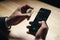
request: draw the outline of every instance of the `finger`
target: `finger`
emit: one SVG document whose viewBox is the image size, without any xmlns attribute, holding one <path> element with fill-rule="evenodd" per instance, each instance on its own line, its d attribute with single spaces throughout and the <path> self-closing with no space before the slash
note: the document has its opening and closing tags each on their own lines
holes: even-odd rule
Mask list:
<svg viewBox="0 0 60 40">
<path fill-rule="evenodd" d="M 28 31 L 27 32 L 28 34 L 32 34 Z"/>
<path fill-rule="evenodd" d="M 42 21 L 43 24 L 46 24 L 46 21 Z"/>
<path fill-rule="evenodd" d="M 21 14 L 21 16 L 23 16 L 27 18 L 27 20 L 29 20 L 31 16 L 31 14 Z"/>
<path fill-rule="evenodd" d="M 20 14 L 20 16 L 21 16 L 29 18 L 31 15 L 29 14 Z"/>
<path fill-rule="evenodd" d="M 42 25 L 42 24 L 46 24 L 46 22 L 44 21 L 39 21 L 38 23 Z"/>
<path fill-rule="evenodd" d="M 19 15 L 24 16 L 31 16 L 31 14 L 22 14 L 22 13 Z"/>
<path fill-rule="evenodd" d="M 34 23 L 32 22 L 32 21 L 28 23 L 30 24 Z"/>
<path fill-rule="evenodd" d="M 33 8 L 28 5 L 24 5 L 26 6 L 21 7 L 21 11 L 22 13 L 26 13 L 27 9 L 30 9 L 28 8 L 33 9 Z"/>
<path fill-rule="evenodd" d="M 33 10 L 29 8 L 30 9 L 27 9 L 26 13 L 30 13 L 32 16 L 32 14 L 34 11 Z"/>
<path fill-rule="evenodd" d="M 25 6 L 19 7 L 16 9 L 22 13 L 26 13 L 27 9 L 34 9 L 34 8 L 28 5 L 23 5 Z"/>
<path fill-rule="evenodd" d="M 35 36 L 34 34 L 28 31 L 26 32 L 29 34 Z"/>
<path fill-rule="evenodd" d="M 28 31 L 27 31 L 28 34 L 35 36 L 36 35 L 32 33 Z"/>
<path fill-rule="evenodd" d="M 28 30 L 31 26 L 27 26 Z"/>
<path fill-rule="evenodd" d="M 46 21 L 42 21 L 42 26 L 47 26 L 47 25 Z"/>
<path fill-rule="evenodd" d="M 23 6 L 29 8 L 33 9 L 34 8 L 28 5 Z"/>
<path fill-rule="evenodd" d="M 42 24 L 42 21 L 37 22 L 40 24 Z"/>
</svg>

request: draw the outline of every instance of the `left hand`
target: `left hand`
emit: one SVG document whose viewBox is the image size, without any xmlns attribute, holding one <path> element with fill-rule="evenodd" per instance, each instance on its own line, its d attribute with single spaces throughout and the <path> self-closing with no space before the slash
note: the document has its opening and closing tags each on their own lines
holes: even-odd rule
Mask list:
<svg viewBox="0 0 60 40">
<path fill-rule="evenodd" d="M 36 32 L 35 36 L 35 40 L 45 40 L 46 38 L 46 37 L 48 30 L 48 26 L 46 22 L 44 21 L 40 21 L 37 23 L 41 25 L 37 32 Z M 28 30 L 31 26 L 32 22 L 28 23 L 31 24 L 27 26 Z M 33 33 L 29 32 L 27 33 L 33 35 Z"/>
</svg>

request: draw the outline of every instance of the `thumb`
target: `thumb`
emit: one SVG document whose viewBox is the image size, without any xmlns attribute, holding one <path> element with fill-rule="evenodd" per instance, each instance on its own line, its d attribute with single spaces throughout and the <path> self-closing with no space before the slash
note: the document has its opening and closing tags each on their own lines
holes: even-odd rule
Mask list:
<svg viewBox="0 0 60 40">
<path fill-rule="evenodd" d="M 41 25 L 46 25 L 46 22 L 44 21 L 39 21 L 38 23 Z"/>
<path fill-rule="evenodd" d="M 26 20 L 29 20 L 31 16 L 31 14 L 20 14 L 20 16 L 22 16 L 26 18 L 28 19 Z"/>
<path fill-rule="evenodd" d="M 37 22 L 41 25 L 42 25 L 42 21 Z"/>
</svg>

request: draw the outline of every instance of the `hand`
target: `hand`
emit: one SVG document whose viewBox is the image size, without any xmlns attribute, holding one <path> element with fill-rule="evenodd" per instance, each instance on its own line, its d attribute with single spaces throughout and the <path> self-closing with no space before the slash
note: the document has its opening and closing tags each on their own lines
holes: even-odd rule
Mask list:
<svg viewBox="0 0 60 40">
<path fill-rule="evenodd" d="M 22 7 L 17 9 L 12 15 L 8 17 L 6 21 L 8 26 L 16 25 L 23 21 L 25 18 L 29 19 L 31 15 L 30 14 L 26 14 L 26 12 L 25 11 L 30 8 L 32 9 L 33 8 L 27 5 L 26 5 Z"/>
<path fill-rule="evenodd" d="M 35 40 L 45 40 L 47 34 L 48 28 L 48 27 L 45 21 L 40 21 L 38 22 L 41 26 L 38 30 L 35 36 Z M 32 25 L 28 26 L 26 27 L 28 28 Z M 29 32 L 28 32 L 29 34 L 31 33 Z M 31 21 L 30 24 L 32 23 Z"/>
</svg>

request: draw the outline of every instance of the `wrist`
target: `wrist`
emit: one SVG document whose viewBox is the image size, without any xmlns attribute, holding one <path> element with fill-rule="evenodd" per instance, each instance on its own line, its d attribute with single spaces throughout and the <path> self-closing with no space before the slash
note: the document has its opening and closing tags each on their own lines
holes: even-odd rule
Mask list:
<svg viewBox="0 0 60 40">
<path fill-rule="evenodd" d="M 35 40 L 45 40 L 45 39 L 38 36 L 37 37 L 36 35 Z"/>
<path fill-rule="evenodd" d="M 8 17 L 6 17 L 5 20 L 5 24 L 8 29 L 12 28 L 11 27 L 11 26 L 8 20 Z"/>
</svg>

